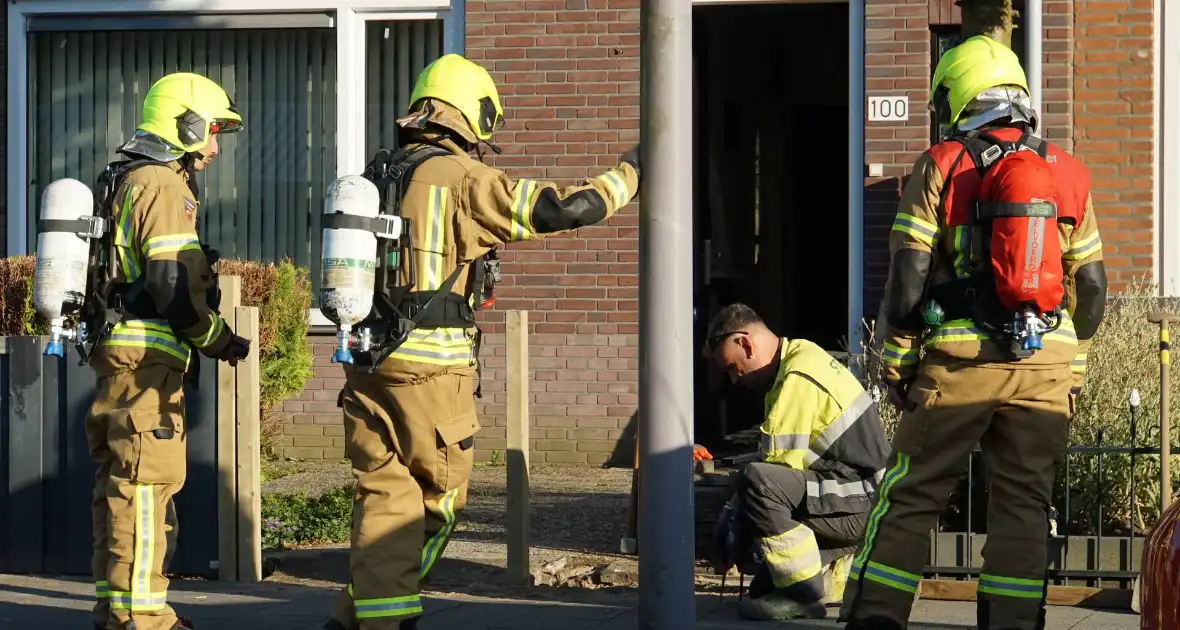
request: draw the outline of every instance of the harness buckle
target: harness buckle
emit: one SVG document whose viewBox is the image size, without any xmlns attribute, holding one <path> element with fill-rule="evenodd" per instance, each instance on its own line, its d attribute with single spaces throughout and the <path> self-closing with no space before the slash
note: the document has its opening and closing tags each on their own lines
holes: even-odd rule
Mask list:
<svg viewBox="0 0 1180 630">
<path fill-rule="evenodd" d="M 378 229 L 372 232 L 379 238 L 397 241 L 404 235 L 406 223 L 400 216 L 379 214 L 375 219 Z"/>
<path fill-rule="evenodd" d="M 1003 149 L 997 145 L 991 145 L 980 154 L 984 166 L 987 167 L 1001 157 L 1004 153 Z"/>
<path fill-rule="evenodd" d="M 85 225 L 82 231 L 75 233 L 79 236 L 86 239 L 98 239 L 106 234 L 106 221 L 103 217 L 93 215 L 89 216 L 78 217 L 78 221 Z"/>
</svg>

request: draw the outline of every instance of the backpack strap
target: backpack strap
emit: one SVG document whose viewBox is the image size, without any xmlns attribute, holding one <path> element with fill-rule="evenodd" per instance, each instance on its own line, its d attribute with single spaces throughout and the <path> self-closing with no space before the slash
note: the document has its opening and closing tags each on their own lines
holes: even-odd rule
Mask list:
<svg viewBox="0 0 1180 630">
<path fill-rule="evenodd" d="M 94 218 L 106 225 L 106 229 L 101 236 L 90 241 L 89 262 L 85 302 L 80 319 L 90 328 L 85 338 L 80 335 L 75 345 L 80 357 L 80 365 L 88 364 L 91 353 L 123 318 L 126 302 L 135 300 L 138 295 L 144 292 L 144 276 L 139 277 L 121 292 L 115 285 L 114 264 L 117 256 L 114 240 L 114 194 L 118 191 L 127 175 L 141 167 L 164 164 L 155 159 L 135 157 L 109 163 L 97 179 Z"/>
</svg>

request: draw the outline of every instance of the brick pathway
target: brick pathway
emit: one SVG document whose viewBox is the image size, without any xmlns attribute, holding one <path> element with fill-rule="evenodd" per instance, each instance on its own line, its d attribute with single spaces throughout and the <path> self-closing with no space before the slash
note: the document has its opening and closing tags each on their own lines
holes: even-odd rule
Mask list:
<svg viewBox="0 0 1180 630">
<path fill-rule="evenodd" d="M 335 589 L 289 584 L 262 583 L 253 585 L 192 581 L 174 581 L 170 597 L 178 610 L 191 618 L 200 630 L 318 630 L 335 596 Z M 461 627 L 465 630 L 612 630 L 638 627 L 632 600 L 622 605 L 609 605 L 479 597 L 449 594 L 428 597 L 427 614 L 421 625 L 423 630 L 439 630 Z M 83 579 L 0 575 L 0 629 L 37 630 L 87 628 L 93 588 Z M 840 627 L 832 620 L 783 623 L 758 623 L 742 621 L 735 614 L 736 599 L 730 596 L 720 605 L 716 596 L 702 596 L 698 602 L 698 630 L 717 630 L 733 628 L 795 629 Z M 1140 627 L 1137 615 L 1072 608 L 1051 608 L 1048 629 L 1131 630 Z M 973 603 L 918 601 L 911 628 L 969 628 L 974 626 L 974 607 Z"/>
</svg>

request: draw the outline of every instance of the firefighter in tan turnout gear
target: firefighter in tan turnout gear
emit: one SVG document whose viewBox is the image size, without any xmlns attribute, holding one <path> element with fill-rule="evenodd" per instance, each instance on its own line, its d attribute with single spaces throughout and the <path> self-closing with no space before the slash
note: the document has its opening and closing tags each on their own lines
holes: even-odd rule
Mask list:
<svg viewBox="0 0 1180 630">
<path fill-rule="evenodd" d="M 862 536 L 874 493 L 883 476 L 889 446 L 878 417 L 875 403 L 849 370 L 816 344 L 805 340 L 781 338 L 774 334 L 751 308 L 743 304 L 731 304 L 714 317 L 708 330 L 706 351 L 736 383 L 765 394 L 765 420 L 761 427 L 761 462 L 747 464 L 737 478 L 736 493 L 724 510 L 715 534 L 716 568 L 723 573 L 735 564 L 754 577 L 749 598 L 742 600 L 738 613 L 759 621 L 825 617 L 825 604 L 841 601 L 853 551 Z"/>
<path fill-rule="evenodd" d="M 93 565 L 98 602 L 94 609 L 95 630 L 164 630 L 189 628 L 167 603 L 169 581 L 164 576 L 178 530 L 171 498 L 182 488 L 186 477 L 186 425 L 182 388 L 186 373 L 199 362 L 193 351 L 233 364 L 247 356 L 249 341 L 235 336 L 216 310 L 216 286 L 207 251 L 199 240 L 196 225 L 198 201 L 194 178 L 218 153 L 218 136 L 241 129 L 242 119 L 225 91 L 207 77 L 180 72 L 163 77 L 153 85 L 144 99 L 142 119 L 133 138 L 118 150 L 128 158 L 109 164 L 99 181 L 99 211 L 112 225 L 100 245 L 103 254 L 92 268 L 84 315 L 90 329 L 97 332 L 87 357 L 97 376 L 96 395 L 86 426 L 92 456 L 99 465 L 93 499 L 94 556 Z"/>
<path fill-rule="evenodd" d="M 347 382 L 341 394 L 347 453 L 358 481 L 350 552 L 350 582 L 342 591 L 326 628 L 376 630 L 415 628 L 423 611 L 419 585 L 442 555 L 466 499 L 474 436 L 478 429 L 475 402 L 479 335 L 474 317 L 497 270 L 489 252 L 495 246 L 559 234 L 607 220 L 635 197 L 640 184 L 637 146 L 615 166 L 582 185 L 565 188 L 532 179 L 515 179 L 468 156 L 503 126 L 503 115 L 496 87 L 486 70 L 454 53 L 432 62 L 420 75 L 411 96 L 408 115 L 398 121 L 401 148 L 392 154 L 380 151 L 366 170 L 366 177 L 381 187 L 386 208 L 411 221 L 413 247 L 396 277 L 379 278 L 373 318 L 362 324 L 373 331 L 374 343 L 370 350 L 354 350 L 355 364 L 345 366 Z"/>
<path fill-rule="evenodd" d="M 1020 630 L 1044 629 L 1051 492 L 1057 467 L 1065 454 L 1074 399 L 1083 382 L 1087 349 L 1103 317 L 1106 283 L 1100 240 L 1085 167 L 1062 150 L 1035 136 L 1038 115 L 1031 107 L 1025 75 L 1013 51 L 980 35 L 947 52 L 938 63 L 931 90 L 932 111 L 948 138 L 921 155 L 903 192 L 890 237 L 891 269 L 886 291 L 883 353 L 890 398 L 902 409 L 889 464 L 850 575 L 841 616 L 850 630 L 905 628 L 928 554 L 929 535 L 977 444 L 982 447 L 989 479 L 988 535 L 978 587 L 978 627 Z"/>
</svg>

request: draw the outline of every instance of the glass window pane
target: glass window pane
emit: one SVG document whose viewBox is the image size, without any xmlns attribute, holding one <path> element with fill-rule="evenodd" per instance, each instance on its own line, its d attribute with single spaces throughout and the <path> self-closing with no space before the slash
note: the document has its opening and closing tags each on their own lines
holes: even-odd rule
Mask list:
<svg viewBox="0 0 1180 630">
<path fill-rule="evenodd" d="M 366 156 L 371 156 L 380 148 L 392 148 L 396 145 L 395 122 L 397 118 L 404 115 L 410 104 L 409 98 L 419 74 L 428 64 L 442 55 L 443 45 L 443 20 L 422 20 L 370 21 L 366 25 Z"/>
<path fill-rule="evenodd" d="M 199 179 L 202 193 L 201 228 L 202 238 L 226 257 L 265 261 L 291 260 L 304 268 L 319 258 L 321 202 L 325 188 L 334 178 L 336 158 L 336 37 L 333 29 L 209 30 L 30 33 L 30 212 L 29 245 L 33 249 L 42 186 L 56 179 L 71 176 L 92 186 L 106 163 L 119 158 L 114 152 L 136 129 L 143 97 L 154 80 L 169 72 L 188 71 L 205 74 L 226 88 L 245 118 L 246 131 L 222 139 L 220 155 Z"/>
</svg>

